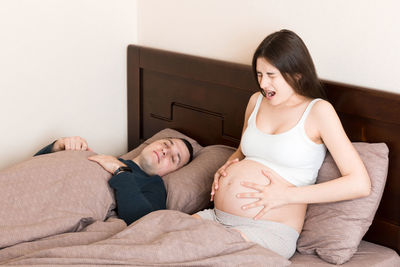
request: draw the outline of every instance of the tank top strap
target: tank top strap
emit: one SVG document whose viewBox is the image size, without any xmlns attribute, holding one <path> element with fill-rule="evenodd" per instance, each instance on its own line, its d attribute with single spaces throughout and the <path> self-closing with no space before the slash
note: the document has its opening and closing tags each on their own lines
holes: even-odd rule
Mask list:
<svg viewBox="0 0 400 267">
<path fill-rule="evenodd" d="M 299 126 L 303 125 L 312 107 L 317 101 L 321 100 L 321 98 L 317 98 L 315 99 L 314 99 L 309 103 L 300 120 L 298 124 Z"/>
<path fill-rule="evenodd" d="M 256 120 L 255 119 L 257 115 L 259 107 L 261 103 L 263 97 L 264 96 L 260 93 L 255 105 L 255 106 L 248 120 L 249 125 L 251 123 L 255 123 Z"/>
</svg>

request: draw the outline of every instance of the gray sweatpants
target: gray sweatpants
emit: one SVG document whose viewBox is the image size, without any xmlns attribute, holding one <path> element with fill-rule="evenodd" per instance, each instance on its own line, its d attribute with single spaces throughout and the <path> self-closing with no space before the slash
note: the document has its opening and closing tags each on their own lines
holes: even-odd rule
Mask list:
<svg viewBox="0 0 400 267">
<path fill-rule="evenodd" d="M 215 209 L 207 209 L 197 213 L 201 218 L 215 221 L 228 228 L 237 229 L 246 237 L 251 241 L 256 243 L 277 253 L 288 259 L 295 253 L 297 240 L 299 236 L 298 232 L 291 227 L 281 223 L 263 220 L 255 220 L 251 218 L 243 217 L 234 215 Z"/>
</svg>

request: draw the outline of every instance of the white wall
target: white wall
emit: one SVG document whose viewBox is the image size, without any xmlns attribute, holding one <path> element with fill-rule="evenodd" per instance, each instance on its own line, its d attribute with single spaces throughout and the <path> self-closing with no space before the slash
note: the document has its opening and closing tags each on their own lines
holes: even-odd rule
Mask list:
<svg viewBox="0 0 400 267">
<path fill-rule="evenodd" d="M 128 44 L 137 42 L 137 4 L 135 0 L 0 0 L 0 7 L 0 169 L 32 156 L 38 149 L 61 136 L 80 135 L 86 138 L 91 146 L 96 152 L 117 155 L 126 151 L 127 146 L 126 81 L 126 48 Z"/>
<path fill-rule="evenodd" d="M 308 47 L 314 59 L 319 76 L 324 79 L 400 93 L 400 48 L 400 1 L 394 0 L 337 0 L 331 1 L 309 0 L 211 0 L 138 0 L 138 41 L 140 45 L 153 47 L 235 62 L 250 64 L 253 51 L 266 35 L 283 28 L 291 29 L 300 35 Z"/>
<path fill-rule="evenodd" d="M 235 62 L 249 64 L 254 49 L 266 35 L 282 28 L 288 28 L 297 32 L 307 44 L 314 59 L 321 78 L 400 93 L 400 71 L 398 65 L 400 61 L 400 20 L 397 15 L 400 5 L 398 0 L 339 0 L 331 1 L 309 0 L 95 0 L 0 0 L 0 169 L 30 157 L 37 150 L 60 136 L 80 135 L 86 138 L 93 149 L 100 153 L 117 155 L 125 152 L 127 147 L 126 98 L 126 46 L 131 43 Z"/>
</svg>

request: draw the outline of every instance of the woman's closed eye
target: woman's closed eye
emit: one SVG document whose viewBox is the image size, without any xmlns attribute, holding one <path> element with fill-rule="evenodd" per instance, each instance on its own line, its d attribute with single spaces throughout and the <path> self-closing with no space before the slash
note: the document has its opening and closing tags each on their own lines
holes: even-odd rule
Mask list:
<svg viewBox="0 0 400 267">
<path fill-rule="evenodd" d="M 270 78 L 272 78 L 276 77 L 276 73 L 272 72 L 266 72 L 268 73 L 264 73 Z M 258 78 L 262 78 L 263 76 L 264 75 L 260 72 L 258 72 L 257 75 Z"/>
</svg>

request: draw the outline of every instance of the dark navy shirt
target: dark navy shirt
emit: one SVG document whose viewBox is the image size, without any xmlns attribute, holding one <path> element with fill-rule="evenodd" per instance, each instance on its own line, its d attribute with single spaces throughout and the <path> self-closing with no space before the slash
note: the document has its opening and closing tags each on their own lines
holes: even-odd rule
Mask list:
<svg viewBox="0 0 400 267">
<path fill-rule="evenodd" d="M 110 187 L 114 189 L 116 202 L 117 206 L 116 211 L 119 217 L 125 221 L 128 225 L 145 215 L 155 210 L 166 209 L 166 199 L 167 195 L 164 183 L 161 177 L 157 175 L 150 176 L 143 171 L 137 164 L 130 160 L 118 159 L 132 169 L 132 172 L 123 172 L 110 178 L 109 183 Z M 35 154 L 35 156 L 50 153 L 52 152 L 53 143 L 45 147 Z"/>
</svg>

